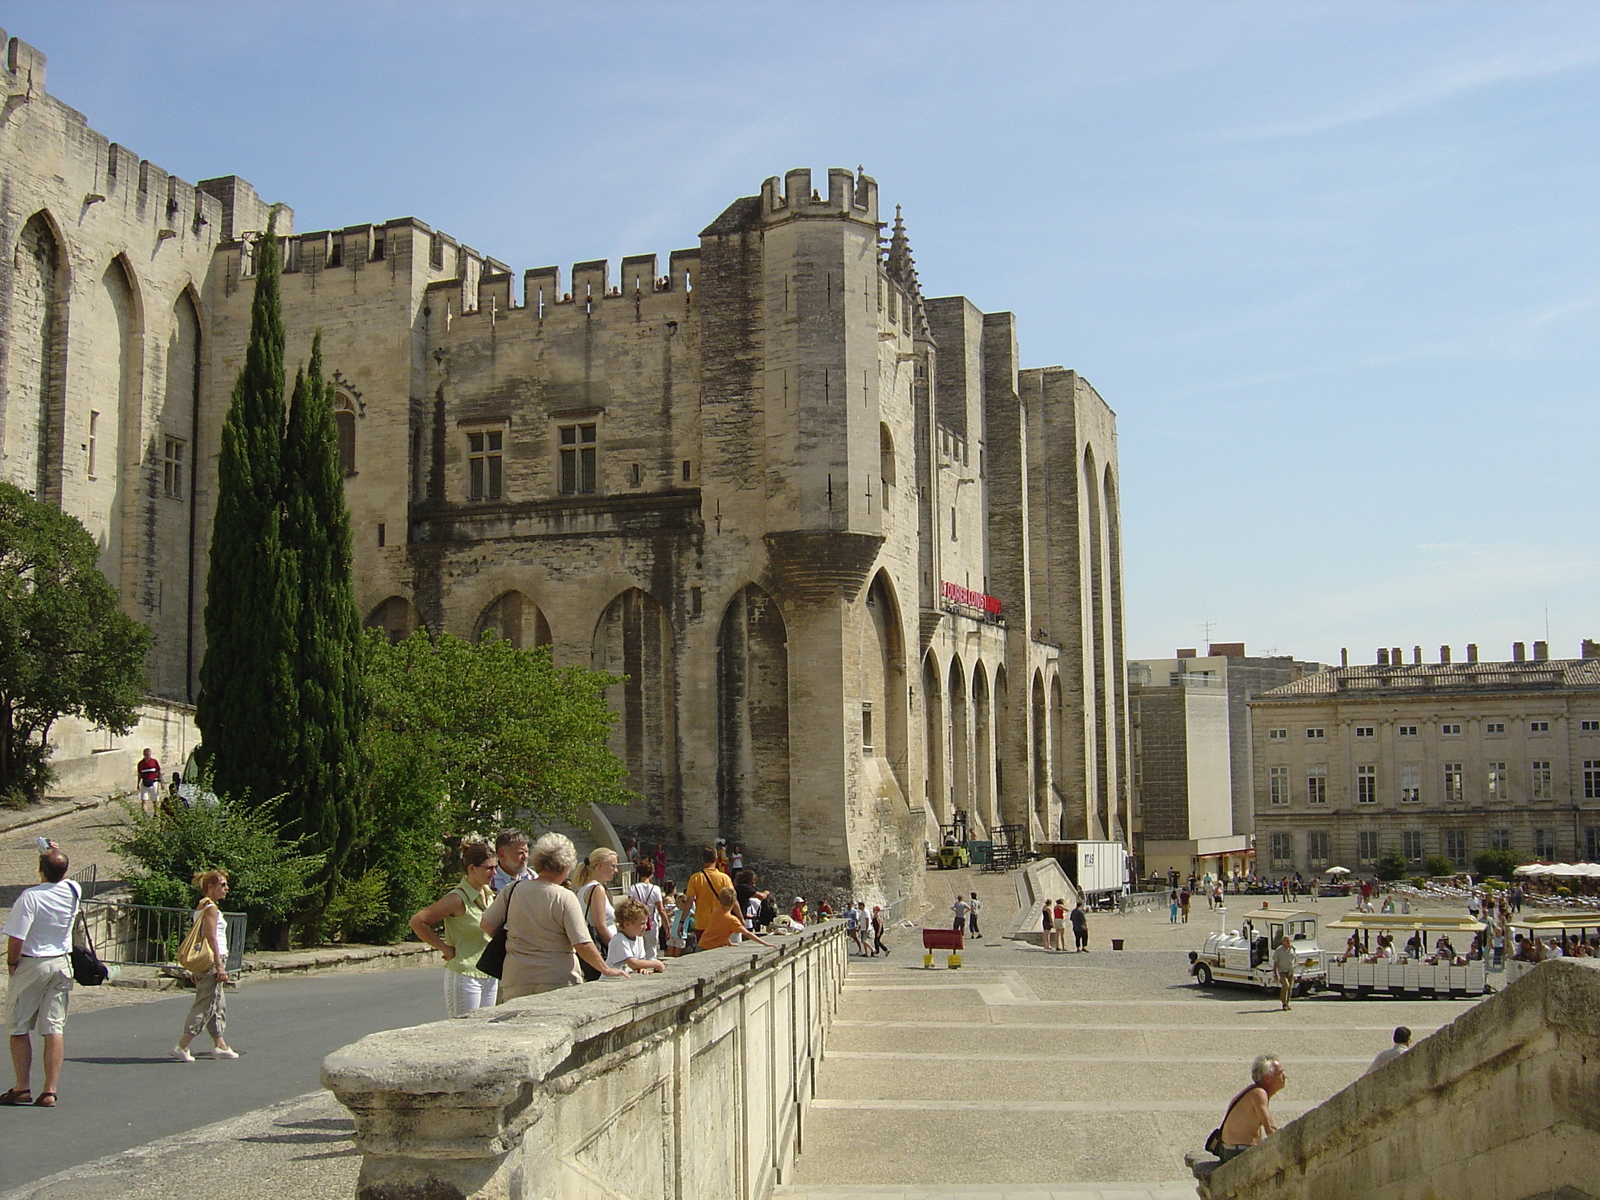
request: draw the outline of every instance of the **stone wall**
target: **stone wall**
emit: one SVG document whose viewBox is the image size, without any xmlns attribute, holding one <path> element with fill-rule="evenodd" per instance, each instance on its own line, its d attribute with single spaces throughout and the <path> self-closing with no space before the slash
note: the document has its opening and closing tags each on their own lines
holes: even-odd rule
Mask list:
<svg viewBox="0 0 1600 1200">
<path fill-rule="evenodd" d="M 1600 1051 L 1600 963 L 1593 960 L 1551 960 L 1369 1076 L 1365 1076 L 1235 1160 L 1216 1169 L 1201 1194 L 1209 1200 L 1426 1200 L 1519 1200 L 1552 1194 L 1576 1199 L 1594 1193 L 1600 1149 L 1600 1077 L 1593 1066 Z"/>
<path fill-rule="evenodd" d="M 731 947 L 670 960 L 667 975 L 601 982 L 520 1000 L 461 1019 L 371 1035 L 325 1059 L 322 1080 L 356 1117 L 355 1145 L 364 1157 L 357 1194 L 363 1200 L 545 1198 L 649 1197 L 653 1200 L 758 1200 L 787 1180 L 802 1143 L 814 1072 L 847 966 L 843 926 L 837 923 L 778 940 L 778 949 Z"/>
<path fill-rule="evenodd" d="M 148 746 L 162 766 L 163 780 L 169 782 L 173 771 L 182 772 L 189 753 L 199 744 L 192 706 L 152 698 L 139 707 L 135 726 L 127 734 L 115 735 L 78 718 L 64 717 L 55 723 L 49 736 L 52 748 L 51 765 L 57 776 L 48 790 L 51 795 L 98 795 L 136 792 L 136 766 Z"/>
</svg>

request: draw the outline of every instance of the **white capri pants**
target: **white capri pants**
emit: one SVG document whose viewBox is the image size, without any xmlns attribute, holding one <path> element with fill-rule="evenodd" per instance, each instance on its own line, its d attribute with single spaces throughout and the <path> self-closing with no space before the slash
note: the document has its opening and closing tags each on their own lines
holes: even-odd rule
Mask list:
<svg viewBox="0 0 1600 1200">
<path fill-rule="evenodd" d="M 497 979 L 471 977 L 447 968 L 443 971 L 445 999 L 447 1015 L 452 1018 L 459 1017 L 477 1009 L 495 1006 L 499 982 Z"/>
</svg>

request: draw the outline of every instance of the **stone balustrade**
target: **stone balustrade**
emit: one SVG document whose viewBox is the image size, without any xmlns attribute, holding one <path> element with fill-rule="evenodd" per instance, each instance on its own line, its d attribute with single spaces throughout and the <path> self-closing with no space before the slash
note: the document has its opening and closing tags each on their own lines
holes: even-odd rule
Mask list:
<svg viewBox="0 0 1600 1200">
<path fill-rule="evenodd" d="M 1594 1192 L 1600 1143 L 1600 959 L 1553 959 L 1293 1122 L 1225 1165 L 1197 1165 L 1204 1200 L 1413 1200 L 1430 1196 L 1455 1200 L 1525 1200 L 1536 1197 L 1585 1197 Z"/>
<path fill-rule="evenodd" d="M 364 1200 L 577 1200 L 633 1196 L 664 1200 L 763 1200 L 787 1177 L 801 1145 L 815 1070 L 847 967 L 842 922 L 775 939 L 778 948 L 730 947 L 669 960 L 666 975 L 603 981 L 515 1001 L 456 1020 L 373 1034 L 326 1057 L 322 1081 L 355 1116 L 355 1145 L 363 1156 L 357 1195 Z"/>
</svg>

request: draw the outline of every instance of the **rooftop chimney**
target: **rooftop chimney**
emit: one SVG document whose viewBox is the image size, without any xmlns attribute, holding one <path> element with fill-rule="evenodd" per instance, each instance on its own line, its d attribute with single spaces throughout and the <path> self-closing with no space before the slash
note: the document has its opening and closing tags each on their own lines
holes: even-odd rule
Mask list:
<svg viewBox="0 0 1600 1200">
<path fill-rule="evenodd" d="M 1349 653 L 1347 648 L 1341 648 L 1341 667 L 1349 667 Z"/>
<path fill-rule="evenodd" d="M 1600 642 L 1588 638 L 1582 640 L 1581 653 L 1581 657 L 1585 659 L 1600 658 Z"/>
<path fill-rule="evenodd" d="M 1421 665 L 1423 661 L 1422 649 L 1420 645 L 1413 646 L 1413 663 L 1416 665 Z"/>
<path fill-rule="evenodd" d="M 1522 662 L 1526 660 L 1526 650 L 1525 643 L 1519 641 L 1512 644 L 1512 654 L 1514 662 Z"/>
<path fill-rule="evenodd" d="M 1547 661 L 1549 657 L 1549 651 L 1548 642 L 1540 640 L 1533 643 L 1533 655 L 1534 661 Z"/>
<path fill-rule="evenodd" d="M 1440 654 L 1439 660 L 1440 664 L 1450 664 L 1452 661 L 1452 651 L 1450 645 L 1441 645 L 1439 654 Z"/>
<path fill-rule="evenodd" d="M 1245 643 L 1210 643 L 1209 648 L 1209 655 L 1215 657 L 1245 657 Z"/>
<path fill-rule="evenodd" d="M 1478 645 L 1474 643 L 1469 643 L 1466 648 L 1467 658 L 1467 663 L 1478 663 Z"/>
<path fill-rule="evenodd" d="M 1388 666 L 1390 661 L 1390 655 L 1388 650 L 1380 647 L 1377 651 L 1377 665 L 1384 666 Z"/>
<path fill-rule="evenodd" d="M 1393 647 L 1391 651 L 1390 661 L 1392 665 L 1397 666 L 1402 665 L 1403 661 L 1402 651 L 1400 647 Z"/>
<path fill-rule="evenodd" d="M 1194 648 L 1180 648 L 1176 650 L 1175 657 L 1178 659 L 1188 659 L 1197 657 L 1197 650 Z"/>
</svg>

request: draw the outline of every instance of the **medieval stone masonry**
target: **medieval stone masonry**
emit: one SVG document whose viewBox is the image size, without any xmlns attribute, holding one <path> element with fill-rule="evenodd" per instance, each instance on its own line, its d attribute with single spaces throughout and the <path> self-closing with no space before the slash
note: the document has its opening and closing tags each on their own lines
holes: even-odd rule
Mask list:
<svg viewBox="0 0 1600 1200">
<path fill-rule="evenodd" d="M 615 744 L 640 800 L 615 820 L 647 838 L 730 839 L 755 857 L 788 862 L 887 901 L 919 892 L 924 845 L 961 809 L 979 835 L 1014 824 L 1035 838 L 1126 837 L 1129 799 L 1115 414 L 1074 371 L 1019 366 L 1014 316 L 922 295 L 903 222 L 880 220 L 878 184 L 862 172 L 793 170 L 715 216 L 693 248 L 521 273 L 411 218 L 296 235 L 290 210 L 278 208 L 290 370 L 321 329 L 336 404 L 356 546 L 356 592 L 369 623 L 399 637 L 419 627 L 473 638 L 486 631 L 618 674 Z M 151 691 L 191 700 L 202 652 L 200 623 L 219 431 L 245 345 L 256 252 L 270 209 L 236 176 L 185 184 L 102 138 L 44 90 L 44 56 L 15 39 L 8 42 L 0 139 L 0 236 L 14 268 L 0 276 L 0 410 L 4 477 L 84 519 L 130 612 L 155 629 Z"/>
</svg>

